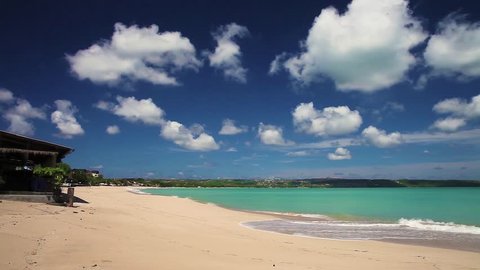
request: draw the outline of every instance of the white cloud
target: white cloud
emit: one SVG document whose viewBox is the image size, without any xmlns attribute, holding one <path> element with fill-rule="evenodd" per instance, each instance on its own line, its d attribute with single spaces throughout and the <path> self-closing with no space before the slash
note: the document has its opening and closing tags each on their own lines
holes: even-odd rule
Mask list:
<svg viewBox="0 0 480 270">
<path fill-rule="evenodd" d="M 396 102 L 387 102 L 383 108 L 381 109 L 384 111 L 390 111 L 401 112 L 405 111 L 405 106 L 403 104 Z"/>
<path fill-rule="evenodd" d="M 397 113 L 405 111 L 405 107 L 403 104 L 396 102 L 389 101 L 381 108 L 372 110 L 372 113 L 378 121 L 382 121 L 385 118 L 394 114 L 395 113 Z"/>
<path fill-rule="evenodd" d="M 447 133 L 443 132 L 419 132 L 406 134 L 402 134 L 402 137 L 405 143 L 440 143 L 447 142 L 480 143 L 480 129 L 472 129 L 470 130 L 465 130 Z"/>
<path fill-rule="evenodd" d="M 65 100 L 56 100 L 55 103 L 57 110 L 51 114 L 51 119 L 52 123 L 56 124 L 56 125 L 59 130 L 62 137 L 68 138 L 72 138 L 73 136 L 80 135 L 84 134 L 84 131 L 81 126 L 77 121 L 74 114 L 78 111 L 76 107 L 72 105 L 71 101 Z"/>
<path fill-rule="evenodd" d="M 328 149 L 342 147 L 359 146 L 363 144 L 362 140 L 355 138 L 340 138 L 342 139 L 327 140 L 323 140 L 320 142 L 312 143 L 308 143 L 298 144 L 291 147 L 293 149 Z"/>
<path fill-rule="evenodd" d="M 357 130 L 362 123 L 362 119 L 358 111 L 351 111 L 348 106 L 331 107 L 327 107 L 320 111 L 315 109 L 312 102 L 308 103 L 302 103 L 297 106 L 292 114 L 293 118 L 293 122 L 297 130 L 298 131 L 318 136 L 333 135 L 339 135 L 351 133 Z"/>
<path fill-rule="evenodd" d="M 231 147 L 227 149 L 226 152 L 238 152 L 238 151 L 235 147 Z"/>
<path fill-rule="evenodd" d="M 476 160 L 474 161 L 448 162 L 443 163 L 433 162 L 425 163 L 413 162 L 408 164 L 386 165 L 377 164 L 373 166 L 369 164 L 364 166 L 351 166 L 339 168 L 333 166 L 325 168 L 315 168 L 311 169 L 301 168 L 294 169 L 288 168 L 281 170 L 276 169 L 276 175 L 285 178 L 294 178 L 300 175 L 304 178 L 325 177 L 329 177 L 341 175 L 357 178 L 384 179 L 463 179 L 478 180 L 478 168 L 480 168 L 480 161 Z M 442 171 L 433 170 L 436 167 L 443 167 Z"/>
<path fill-rule="evenodd" d="M 327 156 L 329 160 L 345 160 L 350 159 L 352 158 L 351 154 L 349 150 L 345 148 L 340 147 L 336 149 L 334 153 L 327 153 L 329 154 Z"/>
<path fill-rule="evenodd" d="M 189 150 L 200 151 L 204 151 L 219 150 L 219 145 L 215 141 L 213 137 L 207 134 L 203 130 L 195 129 L 187 129 L 183 124 L 173 121 L 166 121 L 162 126 L 161 132 L 161 136 L 166 139 L 172 141 L 176 144 L 184 148 Z"/>
<path fill-rule="evenodd" d="M 458 76 L 466 78 L 480 76 L 480 23 L 474 23 L 470 24 L 466 22 L 462 22 L 462 18 L 457 16 L 449 16 L 439 24 L 436 34 L 432 35 L 424 52 L 424 57 L 427 65 L 433 68 L 433 74 L 436 75 Z"/>
<path fill-rule="evenodd" d="M 301 150 L 303 151 L 299 151 L 289 152 L 285 155 L 293 157 L 298 157 L 309 156 L 310 154 L 310 152 L 305 150 Z"/>
<path fill-rule="evenodd" d="M 32 107 L 30 103 L 26 100 L 22 99 L 17 99 L 15 105 L 3 113 L 3 118 L 10 122 L 9 126 L 7 130 L 13 133 L 16 133 L 24 135 L 31 136 L 34 134 L 34 126 L 30 120 L 35 119 L 46 119 L 46 116 L 43 110 L 44 109 Z M 14 99 L 13 95 L 11 100 Z"/>
<path fill-rule="evenodd" d="M 434 105 L 433 110 L 438 113 L 447 114 L 451 114 L 469 119 L 480 117 L 480 93 L 479 95 L 472 97 L 471 101 L 469 102 L 465 100 L 457 98 L 446 99 Z"/>
<path fill-rule="evenodd" d="M 224 135 L 235 135 L 241 133 L 247 132 L 248 131 L 248 127 L 244 126 L 237 127 L 235 124 L 235 121 L 234 121 L 230 119 L 223 120 L 221 131 L 220 129 L 219 134 Z"/>
<path fill-rule="evenodd" d="M 165 112 L 153 102 L 151 98 L 138 100 L 134 97 L 123 97 L 119 96 L 116 98 L 117 104 L 103 101 L 97 102 L 94 106 L 100 109 L 108 111 L 131 122 L 141 122 L 148 125 L 158 126 L 161 127 L 161 136 L 166 139 L 172 141 L 176 144 L 186 149 L 196 151 L 207 151 L 219 149 L 219 145 L 215 141 L 213 137 L 205 133 L 203 127 L 199 124 L 193 124 L 190 128 L 186 128 L 183 124 L 175 121 L 171 121 L 164 119 Z M 116 131 L 113 127 L 111 131 Z"/>
<path fill-rule="evenodd" d="M 476 96 L 472 97 L 471 101 L 469 102 L 463 99 L 455 98 L 446 99 L 434 105 L 433 109 L 436 113 L 443 114 L 450 114 L 454 116 L 454 117 L 451 116 L 444 119 L 439 119 L 431 126 L 443 131 L 449 131 L 449 132 L 458 130 L 461 127 L 465 126 L 468 120 L 480 117 L 480 95 Z"/>
<path fill-rule="evenodd" d="M 109 102 L 103 101 L 99 101 L 93 105 L 94 107 L 99 109 L 108 111 L 113 109 L 114 106 L 115 105 Z"/>
<path fill-rule="evenodd" d="M 401 144 L 403 140 L 402 135 L 398 132 L 393 132 L 389 134 L 387 134 L 384 130 L 380 130 L 373 126 L 369 126 L 362 131 L 362 136 L 370 143 L 377 147 L 382 148 L 392 147 Z"/>
<path fill-rule="evenodd" d="M 262 143 L 268 145 L 277 145 L 282 146 L 291 145 L 294 143 L 292 142 L 284 139 L 283 136 L 283 132 L 282 128 L 274 126 L 275 125 L 266 125 L 260 122 L 258 130 L 258 135 Z"/>
<path fill-rule="evenodd" d="M 0 102 L 4 102 L 6 103 L 10 102 L 14 100 L 14 96 L 12 92 L 7 89 L 3 88 L 0 88 Z"/>
<path fill-rule="evenodd" d="M 195 49 L 188 38 L 184 37 L 178 32 L 165 32 L 159 33 L 157 24 L 142 28 L 135 25 L 128 27 L 120 23 L 116 23 L 114 32 L 111 40 L 94 44 L 88 48 L 67 56 L 72 72 L 81 79 L 88 79 L 95 83 L 117 84 L 124 79 L 141 80 L 160 85 L 177 85 L 178 83 L 172 73 L 182 69 L 190 69 L 197 70 L 202 65 L 195 55 Z"/>
<path fill-rule="evenodd" d="M 283 67 L 297 83 L 308 85 L 325 77 L 331 78 L 339 90 L 346 91 L 356 90 L 363 92 L 372 92 L 387 88 L 404 80 L 407 72 L 417 61 L 409 51 L 424 40 L 426 36 L 419 21 L 412 17 L 406 0 L 353 0 L 345 13 L 341 14 L 334 7 L 324 8 L 314 22 L 305 41 L 301 42 L 301 52 L 283 62 Z M 273 61 L 270 67 L 270 72 L 279 71 L 279 57 Z"/>
<path fill-rule="evenodd" d="M 270 65 L 269 72 L 267 72 L 271 75 L 278 73 L 283 68 L 283 64 L 288 57 L 289 56 L 285 53 L 280 53 L 282 54 L 277 55 Z"/>
<path fill-rule="evenodd" d="M 134 97 L 126 97 L 116 96 L 117 104 L 115 104 L 103 101 L 100 101 L 94 106 L 100 109 L 109 111 L 116 115 L 121 117 L 128 121 L 133 122 L 142 122 L 148 125 L 160 125 L 164 123 L 164 111 L 153 102 L 151 98 L 138 100 Z"/>
<path fill-rule="evenodd" d="M 231 24 L 220 26 L 213 36 L 217 43 L 217 46 L 214 52 L 207 52 L 209 60 L 211 66 L 222 71 L 225 78 L 234 80 L 241 83 L 245 83 L 247 70 L 242 66 L 240 58 L 242 54 L 239 45 L 234 42 L 237 37 L 241 38 L 249 34 L 249 30 L 245 27 L 232 22 Z"/>
<path fill-rule="evenodd" d="M 114 135 L 120 133 L 120 130 L 118 126 L 116 125 L 110 125 L 112 126 L 108 126 L 106 129 L 106 132 L 111 135 Z"/>
<path fill-rule="evenodd" d="M 440 119 L 436 121 L 435 121 L 432 127 L 438 129 L 442 131 L 449 132 L 455 131 L 462 127 L 466 125 L 466 120 L 462 118 L 458 118 L 448 117 L 444 119 Z"/>
<path fill-rule="evenodd" d="M 469 130 L 464 130 L 452 132 L 442 132 L 428 131 L 424 132 L 402 133 L 400 142 L 404 144 L 436 144 L 450 142 L 456 143 L 471 144 L 475 145 L 480 144 L 480 129 L 473 129 Z M 312 149 L 329 149 L 341 147 L 345 148 L 348 147 L 354 147 L 363 145 L 366 141 L 358 138 L 352 138 L 345 138 L 330 140 L 322 140 L 321 142 L 311 143 L 302 143 L 289 146 L 285 148 L 287 149 L 301 152 L 303 150 L 308 151 L 312 151 Z M 284 148 L 279 150 L 285 150 Z"/>
</svg>

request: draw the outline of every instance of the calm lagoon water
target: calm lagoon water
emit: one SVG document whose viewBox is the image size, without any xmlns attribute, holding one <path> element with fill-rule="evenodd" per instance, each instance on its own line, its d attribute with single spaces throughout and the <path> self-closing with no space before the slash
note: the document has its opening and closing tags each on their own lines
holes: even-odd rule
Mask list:
<svg viewBox="0 0 480 270">
<path fill-rule="evenodd" d="M 303 214 L 297 221 L 293 218 L 268 221 L 254 221 L 245 223 L 246 226 L 264 230 L 326 238 L 349 239 L 424 239 L 448 241 L 453 240 L 459 243 L 469 243 L 471 250 L 480 250 L 480 188 L 335 188 L 327 189 L 305 188 L 166 188 L 162 189 L 147 189 L 142 191 L 151 194 L 184 197 L 225 207 L 245 210 Z"/>
</svg>

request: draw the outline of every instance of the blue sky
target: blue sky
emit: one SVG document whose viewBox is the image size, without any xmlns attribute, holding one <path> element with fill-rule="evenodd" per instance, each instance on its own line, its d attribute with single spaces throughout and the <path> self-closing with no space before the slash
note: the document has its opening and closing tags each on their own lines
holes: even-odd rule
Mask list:
<svg viewBox="0 0 480 270">
<path fill-rule="evenodd" d="M 477 1 L 406 1 L 402 0 L 304 1 L 237 1 L 178 1 L 174 3 L 158 1 L 7 1 L 0 2 L 0 91 L 1 129 L 70 146 L 76 151 L 64 160 L 76 168 L 98 168 L 108 177 L 186 178 L 304 178 L 308 177 L 480 179 L 480 8 Z"/>
</svg>

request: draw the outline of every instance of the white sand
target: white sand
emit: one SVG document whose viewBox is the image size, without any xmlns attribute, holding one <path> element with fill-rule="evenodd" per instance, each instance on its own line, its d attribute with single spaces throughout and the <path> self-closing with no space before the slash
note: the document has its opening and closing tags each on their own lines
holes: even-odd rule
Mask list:
<svg viewBox="0 0 480 270">
<path fill-rule="evenodd" d="M 3 201 L 0 205 L 0 269 L 243 269 L 436 269 L 480 269 L 480 253 L 370 241 L 341 241 L 307 238 L 253 230 L 239 224 L 246 221 L 272 219 L 270 216 L 230 210 L 208 204 L 202 204 L 187 199 L 133 194 L 122 187 L 77 187 L 74 194 L 90 203 L 86 204 L 75 203 L 76 208 L 71 208 L 33 203 Z"/>
</svg>

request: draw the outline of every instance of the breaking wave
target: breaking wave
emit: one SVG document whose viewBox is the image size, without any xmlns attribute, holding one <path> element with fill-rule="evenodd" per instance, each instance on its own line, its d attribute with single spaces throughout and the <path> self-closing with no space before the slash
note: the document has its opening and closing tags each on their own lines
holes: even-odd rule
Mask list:
<svg viewBox="0 0 480 270">
<path fill-rule="evenodd" d="M 436 231 L 442 232 L 463 233 L 476 234 L 480 235 L 480 227 L 458 224 L 451 222 L 439 222 L 427 219 L 409 219 L 401 218 L 398 222 L 399 225 L 405 227 L 423 230 Z"/>
</svg>

